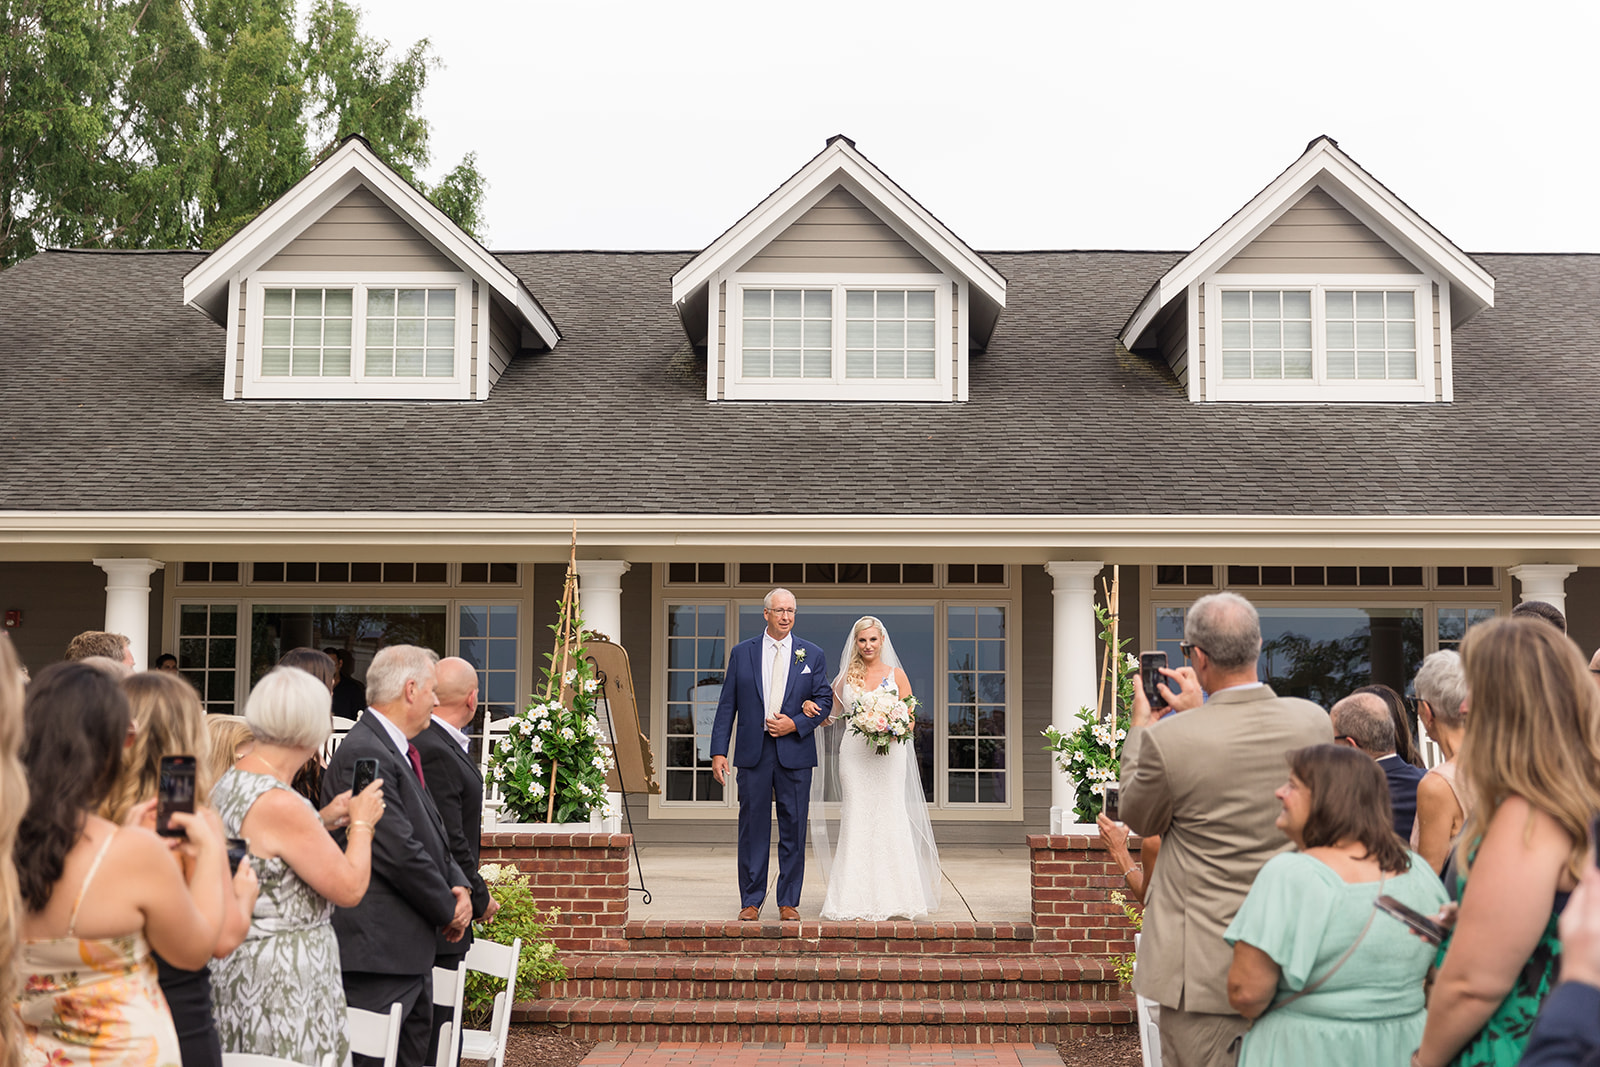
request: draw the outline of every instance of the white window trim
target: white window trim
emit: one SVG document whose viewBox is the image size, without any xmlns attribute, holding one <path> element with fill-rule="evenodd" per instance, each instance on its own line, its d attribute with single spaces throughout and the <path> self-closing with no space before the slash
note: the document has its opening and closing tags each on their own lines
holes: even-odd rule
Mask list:
<svg viewBox="0 0 1600 1067">
<path fill-rule="evenodd" d="M 324 272 L 261 272 L 247 279 L 244 390 L 245 399 L 400 399 L 471 400 L 472 279 L 468 274 L 452 272 L 369 272 L 330 271 Z M 451 377 L 367 378 L 359 370 L 363 366 L 366 328 L 365 289 L 386 287 L 452 288 L 456 291 L 455 372 Z M 351 375 L 347 377 L 266 377 L 260 372 L 265 289 L 299 287 L 347 287 L 355 290 L 353 305 Z"/>
<path fill-rule="evenodd" d="M 832 274 L 756 273 L 737 273 L 728 278 L 725 351 L 725 400 L 864 401 L 953 401 L 951 277 L 944 274 Z M 742 369 L 743 290 L 747 288 L 787 288 L 832 289 L 834 298 L 832 353 L 833 371 L 832 378 L 795 379 L 745 378 Z M 933 291 L 935 297 L 934 348 L 935 376 L 931 379 L 848 379 L 844 373 L 845 290 L 866 288 Z"/>
<path fill-rule="evenodd" d="M 1432 289 L 1435 279 L 1427 275 L 1395 274 L 1345 275 L 1229 274 L 1214 274 L 1205 279 L 1205 396 L 1209 401 L 1348 402 L 1430 402 L 1436 400 Z M 1313 379 L 1309 382 L 1251 381 L 1223 378 L 1221 292 L 1240 289 L 1311 290 L 1312 298 Z M 1326 379 L 1326 328 L 1325 293 L 1329 290 L 1375 290 L 1393 291 L 1409 290 L 1415 293 L 1417 378 L 1408 381 L 1332 380 Z"/>
</svg>

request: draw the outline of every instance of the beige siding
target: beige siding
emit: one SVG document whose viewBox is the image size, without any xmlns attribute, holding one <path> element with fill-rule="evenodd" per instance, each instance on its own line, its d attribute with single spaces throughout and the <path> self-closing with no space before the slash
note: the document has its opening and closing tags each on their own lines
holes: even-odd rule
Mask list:
<svg viewBox="0 0 1600 1067">
<path fill-rule="evenodd" d="M 235 385 L 234 398 L 241 399 L 245 396 L 246 318 L 248 285 L 240 284 L 237 288 L 239 302 L 237 348 L 235 363 Z"/>
<path fill-rule="evenodd" d="M 1221 268 L 1218 273 L 1418 273 L 1417 268 L 1320 189 L 1313 189 Z"/>
<path fill-rule="evenodd" d="M 939 273 L 938 269 L 922 257 L 890 227 L 841 187 L 836 187 L 739 269 L 746 271 L 809 273 Z"/>
<path fill-rule="evenodd" d="M 718 304 L 716 333 L 717 369 L 717 381 L 716 396 L 718 400 L 726 399 L 726 382 L 728 378 L 727 361 L 729 357 L 726 342 L 726 326 L 727 282 L 722 282 L 718 288 Z"/>
<path fill-rule="evenodd" d="M 490 298 L 488 319 L 489 323 L 488 345 L 489 351 L 487 371 L 491 390 L 509 366 L 514 354 L 521 349 L 519 330 L 509 315 Z"/>
<path fill-rule="evenodd" d="M 1187 298 L 1180 298 L 1169 305 L 1164 321 L 1157 320 L 1157 344 L 1162 355 L 1171 368 L 1181 386 L 1187 389 L 1189 382 L 1189 369 L 1187 327 Z"/>
<path fill-rule="evenodd" d="M 264 269 L 290 271 L 341 270 L 450 271 L 460 269 L 410 225 L 365 187 L 356 189 L 307 228 L 266 264 Z"/>
<path fill-rule="evenodd" d="M 1205 318 L 1206 301 L 1205 296 L 1205 286 L 1202 282 L 1197 288 L 1197 339 L 1194 348 L 1198 360 L 1193 372 L 1199 375 L 1197 399 L 1201 401 L 1206 400 L 1206 381 Z"/>
</svg>

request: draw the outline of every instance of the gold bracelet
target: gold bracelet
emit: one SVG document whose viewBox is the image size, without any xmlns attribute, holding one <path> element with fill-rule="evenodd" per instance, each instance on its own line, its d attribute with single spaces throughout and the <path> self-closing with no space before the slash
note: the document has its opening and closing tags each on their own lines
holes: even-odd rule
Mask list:
<svg viewBox="0 0 1600 1067">
<path fill-rule="evenodd" d="M 358 828 L 363 828 L 371 832 L 376 833 L 373 824 L 360 820 L 356 820 L 351 823 L 350 830 L 353 831 Z"/>
</svg>

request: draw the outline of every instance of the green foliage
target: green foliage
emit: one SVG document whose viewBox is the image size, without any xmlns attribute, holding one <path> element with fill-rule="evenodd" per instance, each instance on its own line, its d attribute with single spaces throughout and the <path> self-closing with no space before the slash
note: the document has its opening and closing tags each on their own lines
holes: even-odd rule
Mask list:
<svg viewBox="0 0 1600 1067">
<path fill-rule="evenodd" d="M 1102 809 L 1104 784 L 1117 781 L 1120 773 L 1120 747 L 1130 726 L 1133 688 L 1137 674 L 1137 660 L 1122 647 L 1129 643 L 1125 638 L 1117 642 L 1110 657 L 1112 698 L 1115 714 L 1113 723 L 1103 722 L 1097 708 L 1084 707 L 1078 711 L 1079 725 L 1072 733 L 1063 733 L 1052 724 L 1043 733 L 1047 741 L 1044 749 L 1054 753 L 1058 767 L 1078 782 L 1074 816 L 1080 824 L 1093 824 Z M 1096 605 L 1095 611 L 1100 627 L 1100 638 L 1106 648 L 1112 646 L 1112 617 L 1103 607 Z"/>
<path fill-rule="evenodd" d="M 1112 890 L 1109 898 L 1120 907 L 1131 924 L 1136 931 L 1142 931 L 1142 911 L 1128 900 L 1120 891 Z M 1130 953 L 1114 958 L 1113 965 L 1120 983 L 1124 986 L 1131 986 L 1136 962 L 1136 954 Z"/>
<path fill-rule="evenodd" d="M 489 760 L 491 778 L 499 788 L 503 802 L 519 821 L 568 823 L 588 821 L 592 812 L 610 815 L 605 775 L 615 762 L 598 722 L 595 705 L 600 689 L 593 665 L 584 655 L 582 623 L 575 610 L 570 631 L 577 636 L 564 675 L 552 654 L 543 670 L 549 699 L 535 699 L 511 721 L 505 737 L 496 743 Z M 561 622 L 550 627 L 560 635 Z"/>
<path fill-rule="evenodd" d="M 538 999 L 541 985 L 546 982 L 564 980 L 568 971 L 556 955 L 556 946 L 549 940 L 548 926 L 558 920 L 560 912 L 554 909 L 541 913 L 534 900 L 527 878 L 511 865 L 485 864 L 480 869 L 491 895 L 501 905 L 493 921 L 476 931 L 477 938 L 507 945 L 520 936 L 522 943 L 513 1002 Z M 487 1029 L 491 1022 L 494 996 L 504 988 L 505 981 L 479 972 L 467 972 L 463 1003 L 463 1026 L 472 1029 Z"/>
<path fill-rule="evenodd" d="M 419 109 L 429 72 L 440 65 L 425 38 L 392 58 L 387 44 L 360 33 L 359 11 L 342 0 L 318 0 L 299 36 L 293 0 L 9 0 L 0 6 L 0 268 L 46 247 L 171 248 L 215 247 L 285 192 L 344 137 L 355 133 L 467 231 L 482 237 L 484 181 L 470 153 L 431 190 L 416 178 L 429 163 L 429 126 Z"/>
</svg>

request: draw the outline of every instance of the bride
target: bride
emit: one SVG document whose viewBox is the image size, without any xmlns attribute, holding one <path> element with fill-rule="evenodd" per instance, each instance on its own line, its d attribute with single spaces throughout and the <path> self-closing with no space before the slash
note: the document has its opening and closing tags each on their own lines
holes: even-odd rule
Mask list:
<svg viewBox="0 0 1600 1067">
<path fill-rule="evenodd" d="M 841 668 L 834 682 L 835 712 L 818 754 L 823 764 L 813 778 L 812 845 L 828 885 L 820 917 L 831 920 L 878 920 L 921 917 L 939 907 L 941 874 L 912 740 L 891 744 L 887 754 L 879 754 L 864 738 L 850 732 L 845 722 L 857 698 L 878 688 L 903 698 L 911 696 L 911 685 L 895 654 L 888 633 L 881 620 L 867 615 L 855 622 L 840 658 Z M 828 796 L 840 796 L 837 835 L 830 833 L 824 800 Z M 830 846 L 837 836 L 837 852 Z"/>
</svg>

